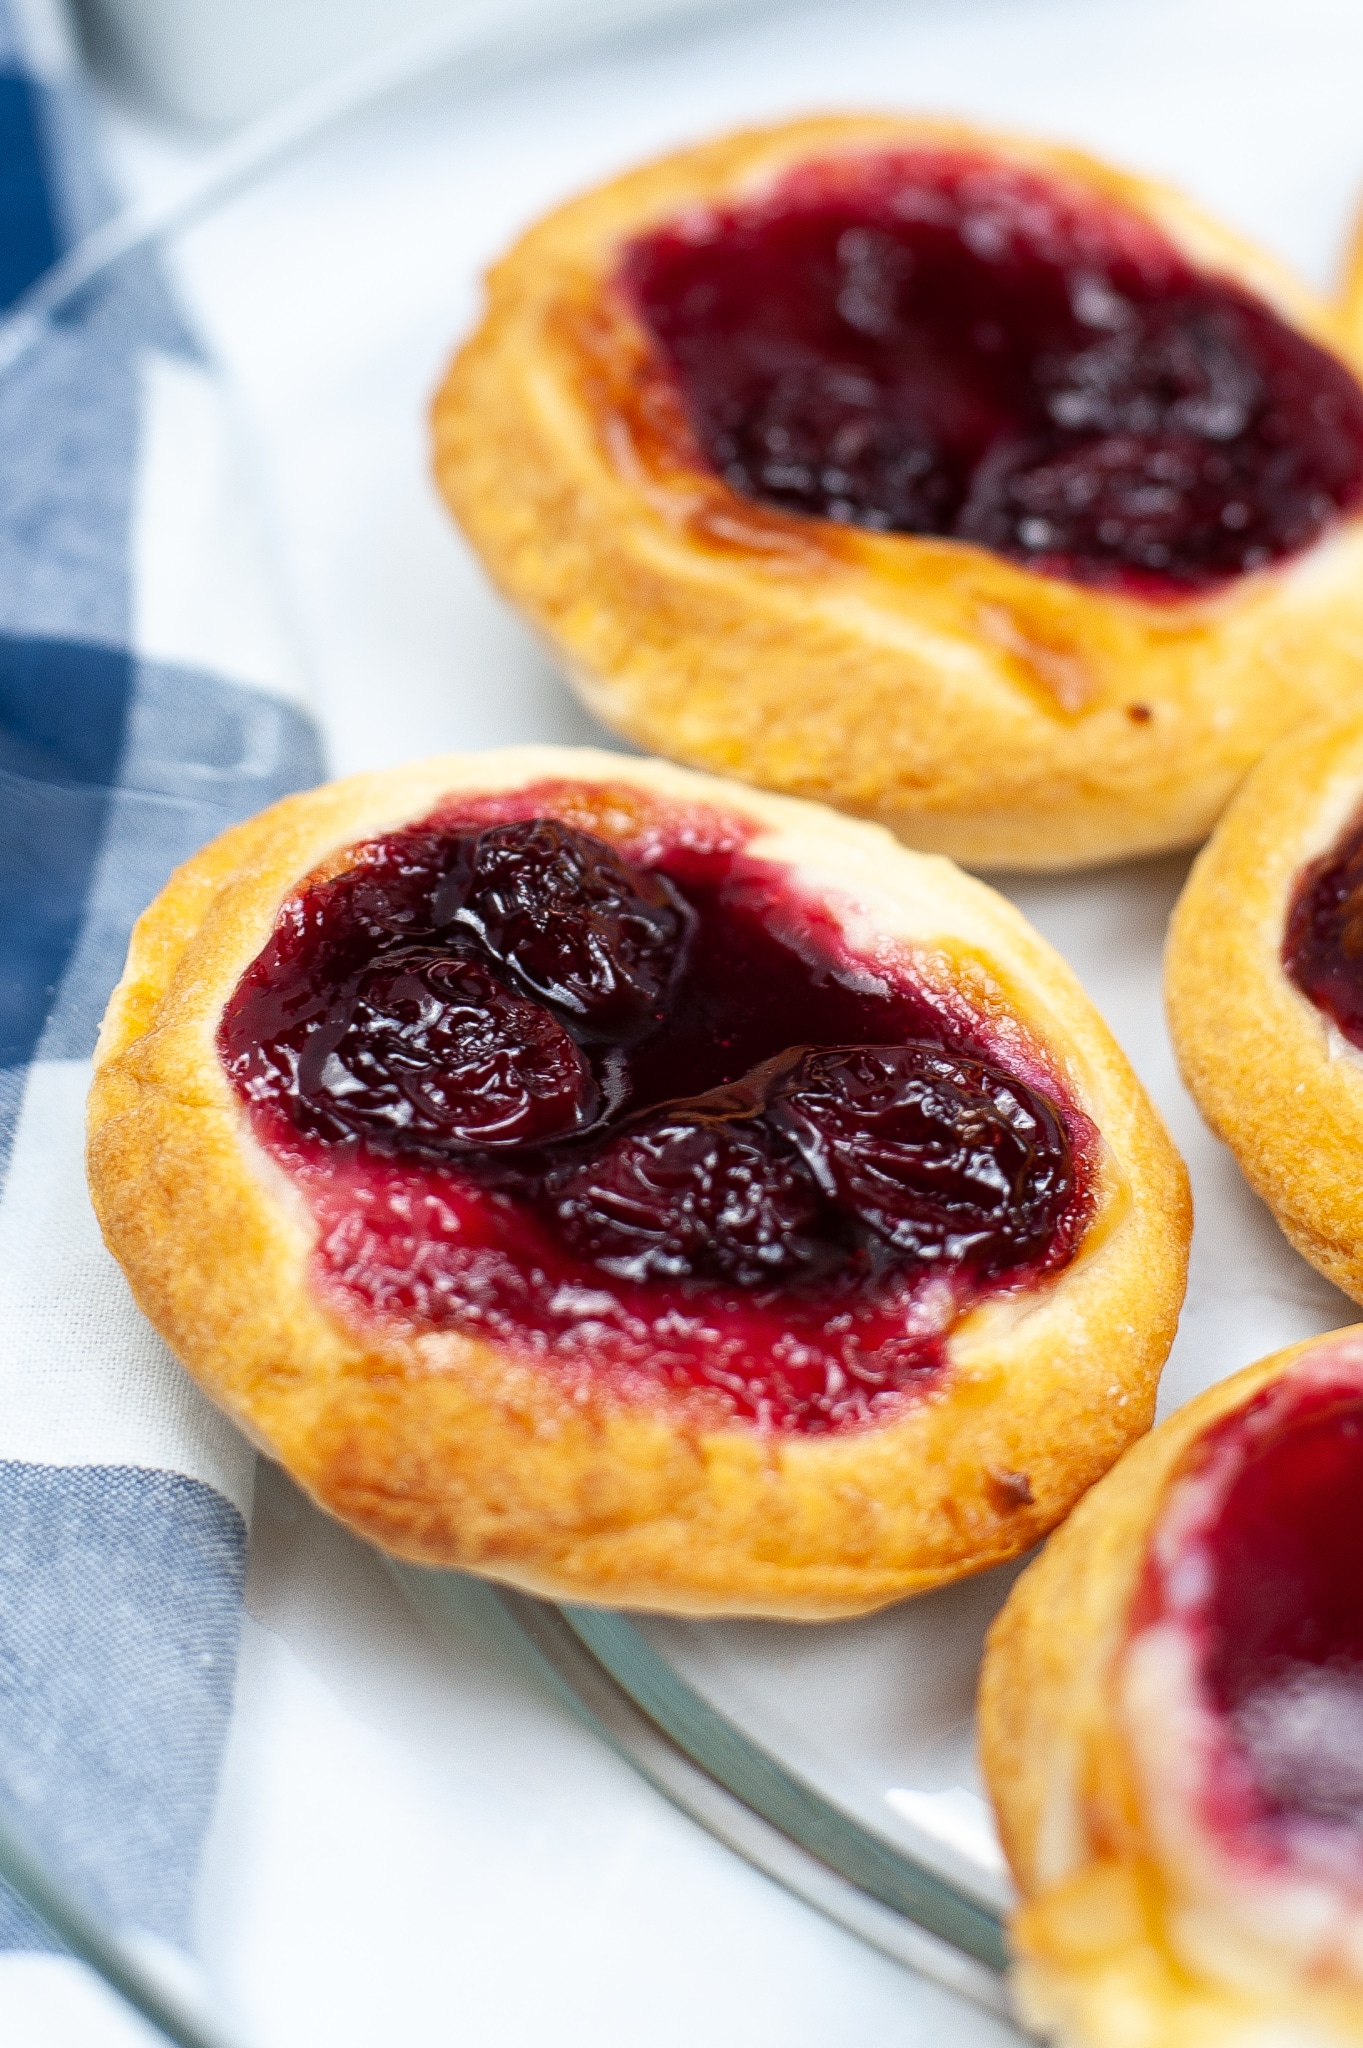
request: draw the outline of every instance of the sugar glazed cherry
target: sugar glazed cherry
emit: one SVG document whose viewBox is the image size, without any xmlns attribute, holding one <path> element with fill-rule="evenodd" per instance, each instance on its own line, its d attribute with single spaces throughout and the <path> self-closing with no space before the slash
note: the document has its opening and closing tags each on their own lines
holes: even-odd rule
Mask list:
<svg viewBox="0 0 1363 2048">
<path fill-rule="evenodd" d="M 935 149 L 858 154 L 800 166 L 760 197 L 693 211 L 631 244 L 619 272 L 622 288 L 677 381 L 700 456 L 741 495 L 779 509 L 875 530 L 963 539 L 1050 574 L 1157 598 L 1196 593 L 1299 551 L 1363 498 L 1363 392 L 1341 363 L 1291 327 L 1243 285 L 1199 272 L 1142 216 L 1018 165 L 960 152 Z"/>
<path fill-rule="evenodd" d="M 239 984 L 221 1022 L 220 1051 L 261 1139 L 304 1185 L 320 1224 L 323 1283 L 360 1312 L 499 1337 L 528 1354 L 576 1367 L 587 1357 L 620 1387 L 698 1390 L 724 1411 L 782 1429 L 817 1431 L 881 1416 L 933 1380 L 951 1324 L 985 1291 L 1033 1282 L 1069 1260 L 1090 1209 L 1087 1120 L 1012 1071 L 911 981 L 871 972 L 783 871 L 728 844 L 652 841 L 644 860 L 558 819 L 532 790 L 474 818 L 453 810 L 361 846 L 341 872 L 306 883 Z"/>
</svg>

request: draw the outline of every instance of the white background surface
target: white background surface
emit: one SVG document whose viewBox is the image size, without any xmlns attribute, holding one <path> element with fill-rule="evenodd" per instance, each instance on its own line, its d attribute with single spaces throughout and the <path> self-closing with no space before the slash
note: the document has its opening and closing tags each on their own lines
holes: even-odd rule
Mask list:
<svg viewBox="0 0 1363 2048">
<path fill-rule="evenodd" d="M 1363 8 L 1335 0 L 847 0 L 767 10 L 734 27 L 651 39 L 548 68 L 470 101 L 437 84 L 316 150 L 183 241 L 175 261 L 191 311 L 236 378 L 270 502 L 275 550 L 338 773 L 456 746 L 599 736 L 519 624 L 488 590 L 427 482 L 424 408 L 453 342 L 476 316 L 478 272 L 520 227 L 558 198 L 641 157 L 740 122 L 833 106 L 944 109 L 1066 138 L 1177 182 L 1327 284 L 1363 181 Z M 611 2048 L 827 2048 L 827 2044 L 1003 2044 L 1005 2030 L 921 1985 L 748 1870 L 665 1804 L 574 1722 L 470 1600 L 467 1625 L 435 1640 L 397 1596 L 380 1560 L 314 1514 L 279 1476 L 262 1470 L 254 1532 L 239 1712 L 203 1887 L 201 1943 L 209 1969 L 263 2048 L 408 2042 Z M 1075 963 L 1156 1095 L 1193 1167 L 1199 1217 L 1190 1305 L 1166 1381 L 1165 1406 L 1273 1346 L 1356 1314 L 1291 1254 L 1181 1094 L 1160 1022 L 1157 954 L 1182 864 L 1168 861 L 1012 891 Z M 161 191 L 199 151 L 112 107 L 109 140 L 128 190 Z M 835 1751 L 842 1734 L 824 1705 L 816 1740 Z"/>
</svg>

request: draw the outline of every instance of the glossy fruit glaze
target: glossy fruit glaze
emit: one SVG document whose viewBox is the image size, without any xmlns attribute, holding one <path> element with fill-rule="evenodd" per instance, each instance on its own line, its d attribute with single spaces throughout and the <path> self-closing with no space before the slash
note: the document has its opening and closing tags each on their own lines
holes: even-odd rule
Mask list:
<svg viewBox="0 0 1363 2048">
<path fill-rule="evenodd" d="M 322 1284 L 354 1312 L 496 1337 L 582 1381 L 640 1396 L 666 1387 L 769 1426 L 813 1430 L 874 1419 L 932 1381 L 950 1324 L 983 1292 L 1033 1281 L 1069 1258 L 1088 1212 L 1092 1129 L 1015 1044 L 1005 1068 L 984 1019 L 927 992 L 907 954 L 872 962 L 853 955 L 830 908 L 798 892 L 788 872 L 747 852 L 753 827 L 700 810 L 635 813 L 613 845 L 582 825 L 610 811 L 609 792 L 547 784 L 509 796 L 469 800 L 357 849 L 349 866 L 314 878 L 289 904 L 225 1010 L 219 1047 L 260 1138 L 304 1187 L 319 1223 Z"/>
<path fill-rule="evenodd" d="M 799 167 L 767 193 L 723 209 L 698 209 L 630 245 L 619 275 L 626 297 L 675 375 L 701 455 L 739 493 L 773 507 L 875 530 L 964 539 L 1052 575 L 1162 598 L 1203 591 L 1300 550 L 1363 498 L 1363 392 L 1345 369 L 1237 283 L 1197 271 L 1145 218 L 1079 184 L 980 156 L 929 151 L 845 156 Z"/>
<path fill-rule="evenodd" d="M 1140 1623 L 1171 1618 L 1194 1636 L 1201 1688 L 1225 1735 L 1207 1773 L 1205 1818 L 1239 1850 L 1273 1866 L 1319 1854 L 1326 1828 L 1327 1867 L 1363 1884 L 1363 1408 L 1363 1371 L 1284 1377 L 1206 1433 L 1177 1490 L 1197 1505 L 1177 1547 L 1150 1565 L 1140 1602 Z"/>
<path fill-rule="evenodd" d="M 1351 822 L 1329 853 L 1303 871 L 1294 891 L 1286 923 L 1282 956 L 1288 977 L 1329 1018 L 1348 1041 L 1363 1050 L 1363 816 Z"/>
</svg>

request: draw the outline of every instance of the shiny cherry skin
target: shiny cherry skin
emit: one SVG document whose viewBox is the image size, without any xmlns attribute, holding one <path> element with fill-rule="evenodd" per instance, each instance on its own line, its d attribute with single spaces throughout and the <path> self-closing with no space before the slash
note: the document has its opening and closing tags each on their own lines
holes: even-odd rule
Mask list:
<svg viewBox="0 0 1363 2048">
<path fill-rule="evenodd" d="M 567 1017 L 595 1038 L 628 1038 L 660 1022 L 672 983 L 684 961 L 690 921 L 688 909 L 665 878 L 631 866 L 601 840 L 549 818 L 489 828 L 468 843 L 466 861 L 457 862 L 435 896 L 436 918 L 472 929 L 490 956 L 529 994 Z"/>
<path fill-rule="evenodd" d="M 572 1169 L 552 1191 L 552 1217 L 564 1246 L 607 1272 L 631 1280 L 709 1278 L 753 1288 L 790 1284 L 837 1262 L 837 1251 L 827 1240 L 819 1193 L 799 1158 L 762 1119 L 711 1116 L 677 1107 L 654 1112 L 636 1127 L 625 1131 L 592 1160 Z"/>
<path fill-rule="evenodd" d="M 1072 1165 L 1060 1115 L 1052 1104 L 990 1063 L 927 1045 L 834 1048 L 806 1053 L 780 1086 L 773 1103 L 776 1120 L 791 1136 L 830 1201 L 915 1262 L 968 1266 L 978 1274 L 998 1272 L 1044 1254 L 1072 1191 Z"/>
<path fill-rule="evenodd" d="M 419 1151 L 452 1156 L 476 1148 L 534 1145 L 565 1136 L 593 1120 L 599 1096 L 588 1065 L 576 1042 L 546 1009 L 503 985 L 489 965 L 473 953 L 429 946 L 394 949 L 358 978 L 351 997 L 302 1043 L 296 1069 L 297 1101 L 305 1124 L 325 1138 L 359 1137 L 381 1152 Z"/>
</svg>

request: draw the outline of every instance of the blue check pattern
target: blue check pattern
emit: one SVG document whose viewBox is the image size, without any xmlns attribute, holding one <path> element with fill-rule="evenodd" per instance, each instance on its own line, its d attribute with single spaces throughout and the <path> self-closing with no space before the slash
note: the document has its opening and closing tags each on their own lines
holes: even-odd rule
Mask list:
<svg viewBox="0 0 1363 2048">
<path fill-rule="evenodd" d="M 78 1139 L 39 1120 L 57 1082 L 80 1084 L 134 919 L 177 864 L 223 828 L 321 775 L 317 732 L 295 705 L 246 679 L 140 652 L 133 520 L 144 441 L 148 357 L 212 376 L 154 261 L 141 254 L 89 286 L 36 347 L 0 375 L 0 1229 L 41 1202 L 78 1219 L 83 1195 Z M 149 1348 L 130 1379 L 123 1355 L 134 1313 L 94 1327 L 65 1270 L 34 1256 L 1 1276 L 0 1369 L 14 1398 L 0 1407 L 0 1803 L 54 1870 L 100 1914 L 189 1946 L 195 1881 L 229 1728 L 242 1604 L 249 1496 L 234 1501 L 205 1479 L 198 1435 L 217 1424 L 167 1381 L 179 1368 Z M 108 210 L 78 81 L 26 47 L 23 15 L 0 0 L 0 310 Z M 71 1462 L 72 1350 L 82 1373 L 124 1370 L 131 1406 L 159 1404 L 145 1463 L 125 1452 L 139 1416 L 123 1418 L 120 1457 L 101 1463 L 97 1443 Z M 0 1950 L 55 1945 L 17 1898 L 0 1888 Z M 20 1409 L 26 1419 L 19 1453 L 6 1433 Z"/>
</svg>

